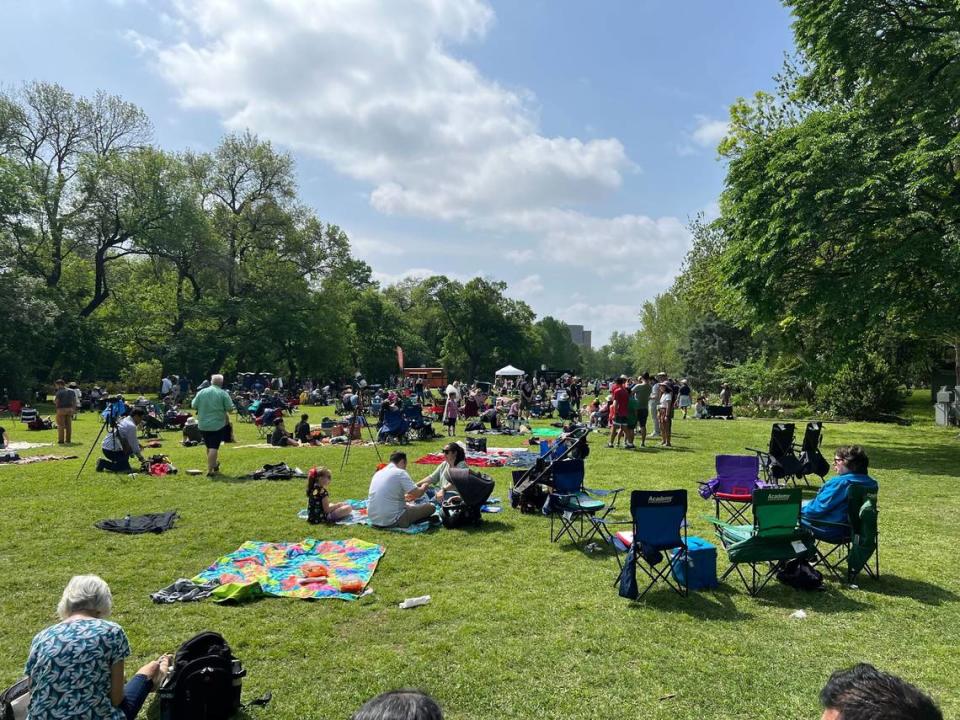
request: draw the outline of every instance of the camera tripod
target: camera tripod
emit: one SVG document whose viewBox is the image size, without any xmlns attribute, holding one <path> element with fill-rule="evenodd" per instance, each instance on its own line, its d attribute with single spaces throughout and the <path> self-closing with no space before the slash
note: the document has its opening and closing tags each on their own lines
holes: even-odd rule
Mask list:
<svg viewBox="0 0 960 720">
<path fill-rule="evenodd" d="M 357 400 L 347 430 L 347 440 L 341 462 L 340 471 L 342 472 L 349 458 L 350 451 L 353 440 L 354 429 L 361 424 L 359 418 L 364 417 L 362 424 L 366 427 L 369 436 L 378 457 L 378 462 L 382 462 L 382 458 L 380 454 L 376 439 L 370 427 L 363 414 L 363 408 L 362 387 L 356 396 Z"/>
</svg>

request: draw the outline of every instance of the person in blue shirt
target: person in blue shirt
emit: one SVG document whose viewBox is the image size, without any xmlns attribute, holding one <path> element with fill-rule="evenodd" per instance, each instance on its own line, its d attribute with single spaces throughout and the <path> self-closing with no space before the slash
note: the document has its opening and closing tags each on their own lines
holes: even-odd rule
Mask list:
<svg viewBox="0 0 960 720">
<path fill-rule="evenodd" d="M 814 498 L 804 503 L 801 513 L 801 524 L 812 531 L 816 537 L 827 540 L 841 540 L 845 534 L 845 529 L 820 523 L 848 524 L 848 500 L 849 490 L 852 485 L 860 485 L 871 491 L 878 491 L 878 483 L 867 474 L 868 466 L 868 458 L 865 451 L 860 445 L 839 447 L 834 454 L 834 465 L 837 475 L 826 482 Z"/>
</svg>

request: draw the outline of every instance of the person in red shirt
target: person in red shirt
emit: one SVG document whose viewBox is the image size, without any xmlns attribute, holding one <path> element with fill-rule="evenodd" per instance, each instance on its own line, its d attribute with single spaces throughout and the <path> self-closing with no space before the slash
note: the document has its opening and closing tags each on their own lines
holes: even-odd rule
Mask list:
<svg viewBox="0 0 960 720">
<path fill-rule="evenodd" d="M 628 422 L 629 402 L 629 391 L 626 386 L 626 377 L 622 375 L 615 381 L 612 389 L 613 405 L 614 409 L 613 414 L 613 424 L 609 443 L 608 447 L 618 446 L 621 439 L 627 441 L 626 434 L 626 430 Z"/>
</svg>

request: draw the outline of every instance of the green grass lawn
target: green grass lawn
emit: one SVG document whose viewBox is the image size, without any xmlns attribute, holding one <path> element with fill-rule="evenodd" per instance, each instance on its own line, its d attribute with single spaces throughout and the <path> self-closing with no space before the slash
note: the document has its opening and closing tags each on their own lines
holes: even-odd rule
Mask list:
<svg viewBox="0 0 960 720">
<path fill-rule="evenodd" d="M 127 672 L 204 628 L 222 631 L 248 669 L 245 699 L 273 690 L 273 703 L 251 716 L 285 719 L 344 718 L 375 693 L 403 686 L 421 687 L 439 699 L 448 718 L 811 718 L 819 716 L 817 693 L 831 670 L 864 660 L 906 677 L 935 694 L 948 717 L 960 714 L 960 576 L 954 556 L 960 543 L 960 444 L 955 431 L 934 427 L 922 393 L 910 405 L 916 421 L 911 427 L 835 422 L 825 426 L 825 454 L 838 444 L 865 444 L 880 487 L 881 580 L 860 579 L 858 590 L 829 582 L 824 593 L 800 593 L 774 582 L 758 600 L 733 583 L 684 599 L 663 588 L 637 604 L 621 599 L 612 585 L 617 565 L 610 554 L 586 554 L 568 545 L 549 543 L 547 519 L 507 510 L 487 517 L 480 531 L 446 531 L 411 537 L 362 527 L 311 527 L 295 515 L 305 505 L 304 481 L 267 482 L 235 479 L 269 461 L 333 467 L 332 499 L 363 498 L 377 459 L 374 449 L 353 447 L 346 470 L 339 472 L 342 448 L 264 450 L 227 447 L 221 454 L 225 478 L 121 476 L 94 473 L 92 460 L 78 481 L 79 460 L 0 468 L 0 681 L 6 687 L 20 676 L 32 635 L 55 620 L 56 603 L 70 575 L 97 572 L 109 582 L 114 594 L 114 619 L 125 628 L 134 650 Z M 157 607 L 148 594 L 180 577 L 190 577 L 246 540 L 291 541 L 316 536 L 329 540 L 351 537 L 382 543 L 387 550 L 372 581 L 373 594 L 357 602 L 266 599 L 243 606 L 220 606 L 207 602 Z M 608 451 L 604 435 L 594 435 L 586 472 L 589 486 L 689 490 L 691 534 L 711 537 L 702 515 L 713 508 L 696 495 L 696 481 L 712 476 L 713 455 L 766 444 L 769 420 L 678 421 L 672 450 Z M 176 530 L 159 536 L 120 536 L 93 528 L 98 519 L 173 509 L 183 514 Z M 178 434 L 168 432 L 162 450 L 182 469 L 203 467 L 203 448 L 181 448 Z M 83 455 L 99 430 L 97 415 L 83 414 L 75 425 L 76 453 Z M 495 469 L 496 494 L 507 503 L 510 469 Z M 55 431 L 29 433 L 15 428 L 12 440 L 55 441 Z M 432 604 L 409 611 L 396 608 L 401 599 L 426 594 Z M 443 445 L 433 440 L 406 447 L 412 458 Z M 238 425 L 239 443 L 257 442 L 253 426 Z M 416 480 L 432 468 L 410 465 Z M 796 608 L 808 612 L 805 620 L 789 619 Z M 491 438 L 490 445 L 520 443 Z M 309 409 L 316 421 L 325 409 Z"/>
</svg>

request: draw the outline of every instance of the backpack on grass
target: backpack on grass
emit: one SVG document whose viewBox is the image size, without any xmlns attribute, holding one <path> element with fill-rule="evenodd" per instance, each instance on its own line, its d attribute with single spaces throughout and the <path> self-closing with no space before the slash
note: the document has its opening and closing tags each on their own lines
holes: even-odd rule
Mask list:
<svg viewBox="0 0 960 720">
<path fill-rule="evenodd" d="M 242 679 L 246 674 L 241 663 L 233 654 L 227 642 L 218 632 L 205 631 L 184 642 L 176 652 L 171 673 L 158 691 L 161 720 L 227 720 L 235 715 L 241 707 L 241 691 Z"/>
</svg>

